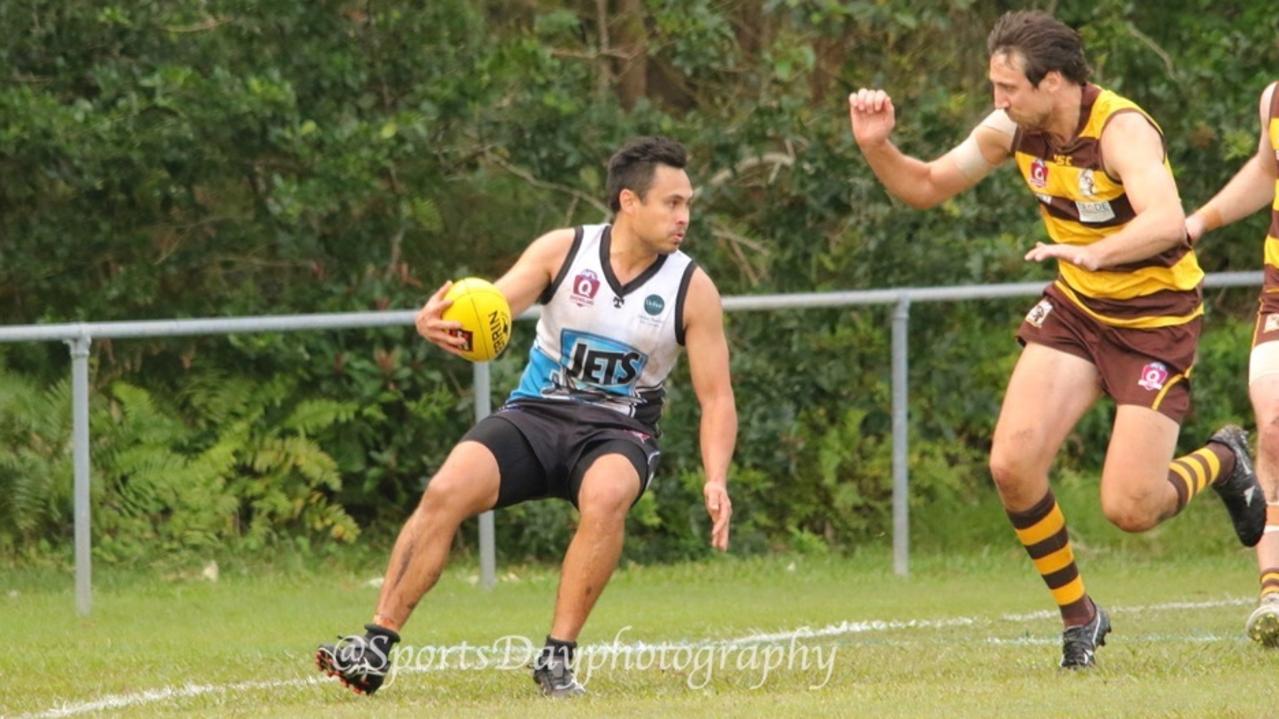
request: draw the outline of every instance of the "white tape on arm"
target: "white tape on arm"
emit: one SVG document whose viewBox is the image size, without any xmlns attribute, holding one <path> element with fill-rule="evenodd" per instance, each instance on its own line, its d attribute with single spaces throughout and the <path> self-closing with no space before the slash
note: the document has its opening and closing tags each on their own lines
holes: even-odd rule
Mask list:
<svg viewBox="0 0 1279 719">
<path fill-rule="evenodd" d="M 1008 137 L 1009 147 L 1016 130 L 1016 126 L 1003 110 L 995 110 L 982 121 L 974 131 L 958 146 L 948 153 L 958 169 L 969 179 L 975 181 L 982 179 L 998 165 L 990 162 L 982 151 L 977 135 L 979 130 L 992 131 Z"/>
<path fill-rule="evenodd" d="M 977 140 L 974 135 L 969 135 L 963 142 L 952 150 L 949 154 L 952 160 L 960 171 L 971 180 L 979 180 L 986 176 L 994 167 L 983 155 Z"/>
<path fill-rule="evenodd" d="M 991 129 L 1006 135 L 1010 138 L 1015 135 L 1017 128 L 1016 124 L 1007 114 L 1004 110 L 996 110 L 991 113 L 981 122 L 979 126 Z"/>
</svg>

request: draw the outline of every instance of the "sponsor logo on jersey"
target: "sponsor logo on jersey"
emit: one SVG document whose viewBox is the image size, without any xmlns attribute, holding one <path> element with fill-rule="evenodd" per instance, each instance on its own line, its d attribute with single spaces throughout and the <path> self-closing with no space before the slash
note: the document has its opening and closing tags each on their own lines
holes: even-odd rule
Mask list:
<svg viewBox="0 0 1279 719">
<path fill-rule="evenodd" d="M 585 269 L 574 278 L 572 287 L 571 300 L 580 307 L 593 305 L 593 300 L 599 289 L 600 283 L 598 275 L 590 269 Z"/>
<path fill-rule="evenodd" d="M 1104 201 L 1084 202 L 1080 201 L 1075 203 L 1079 216 L 1080 222 L 1093 224 L 1097 223 L 1106 222 L 1114 219 L 1116 215 L 1111 205 L 1108 201 Z"/>
<path fill-rule="evenodd" d="M 1042 158 L 1035 158 L 1030 165 L 1029 178 L 1031 185 L 1038 189 L 1043 189 L 1047 186 L 1048 178 L 1048 167 Z"/>
<path fill-rule="evenodd" d="M 1138 385 L 1142 388 L 1149 391 L 1155 391 L 1162 390 L 1169 376 L 1169 372 L 1166 365 L 1158 361 L 1147 363 L 1142 369 Z"/>
<path fill-rule="evenodd" d="M 647 297 L 644 301 L 644 310 L 650 315 L 657 316 L 664 310 L 665 302 L 659 295 L 653 294 Z"/>
<path fill-rule="evenodd" d="M 1042 328 L 1043 323 L 1047 318 L 1053 307 L 1049 299 L 1043 298 L 1029 311 L 1025 318 L 1026 322 L 1037 328 Z"/>
<path fill-rule="evenodd" d="M 570 389 L 591 389 L 602 390 L 613 394 L 632 395 L 634 385 L 642 373 L 649 357 L 642 352 L 622 342 L 597 335 L 565 329 L 561 334 L 561 365 L 566 383 Z"/>
</svg>

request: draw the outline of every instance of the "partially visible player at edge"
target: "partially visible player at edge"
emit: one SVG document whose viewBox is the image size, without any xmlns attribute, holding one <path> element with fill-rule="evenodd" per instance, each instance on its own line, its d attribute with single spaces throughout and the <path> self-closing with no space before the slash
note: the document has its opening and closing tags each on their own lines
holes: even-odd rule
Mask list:
<svg viewBox="0 0 1279 719">
<path fill-rule="evenodd" d="M 665 395 L 664 384 L 683 346 L 687 347 L 692 385 L 701 407 L 700 434 L 705 506 L 713 524 L 709 538 L 714 549 L 727 550 L 732 510 L 726 484 L 738 426 L 719 293 L 710 279 L 680 248 L 689 227 L 692 190 L 682 144 L 652 136 L 627 142 L 608 162 L 607 190 L 613 223 L 554 230 L 536 239 L 497 284 L 516 316 L 537 301 L 544 305 L 522 381 L 499 411 L 476 424 L 452 450 L 399 535 L 389 561 L 377 606 L 365 633 L 318 648 L 318 666 L 361 694 L 377 691 L 390 668 L 390 650 L 420 599 L 438 581 L 459 523 L 483 511 L 552 495 L 572 501 L 580 512 L 580 521 L 565 555 L 550 632 L 533 668 L 533 677 L 544 695 L 564 698 L 585 692 L 573 674 L 575 640 L 620 558 L 627 512 L 650 484 L 658 461 L 658 424 Z M 448 283 L 428 301 L 415 320 L 419 334 L 451 353 L 463 342 L 449 333 L 459 324 L 442 320 Z"/>
<path fill-rule="evenodd" d="M 1186 219 L 1187 232 L 1194 241 L 1210 231 L 1244 218 L 1267 206 L 1271 208 L 1271 220 L 1264 244 L 1264 276 L 1249 365 L 1249 390 L 1258 428 L 1257 472 L 1267 500 L 1265 533 L 1256 548 L 1261 587 L 1258 605 L 1246 621 L 1246 633 L 1255 641 L 1267 647 L 1279 647 L 1279 96 L 1278 83 L 1271 83 L 1262 92 L 1259 105 L 1260 130 L 1256 153 L 1210 201 Z"/>
<path fill-rule="evenodd" d="M 861 89 L 849 97 L 852 132 L 872 170 L 890 193 L 917 208 L 928 208 L 972 187 L 1007 159 L 1013 159 L 1038 205 L 1052 244 L 1039 243 L 1024 256 L 1029 261 L 1058 260 L 1059 275 L 1021 324 L 1017 337 L 1025 347 L 1010 378 L 993 438 L 989 467 L 1009 519 L 1060 609 L 1064 627 L 1061 667 L 1090 667 L 1110 628 L 1109 616 L 1088 594 L 1074 558 L 1064 517 L 1050 489 L 1047 473 L 1062 443 L 1082 415 L 1103 393 L 1115 400 L 1116 412 L 1101 478 L 1100 503 L 1105 516 L 1123 531 L 1144 532 L 1176 514 L 1199 492 L 1211 485 L 1223 498 L 1241 543 L 1254 546 L 1261 536 L 1265 514 L 1243 431 L 1234 425 L 1220 428 L 1201 449 L 1173 460 L 1180 424 L 1189 407 L 1189 381 L 1202 320 L 1202 274 L 1186 234 L 1183 213 L 1159 126 L 1134 103 L 1092 83 L 1079 34 L 1044 12 L 1024 11 L 1003 14 L 988 36 L 989 74 L 996 108 L 961 144 L 929 163 L 902 154 L 889 139 L 896 122 L 893 101 L 882 89 Z"/>
</svg>

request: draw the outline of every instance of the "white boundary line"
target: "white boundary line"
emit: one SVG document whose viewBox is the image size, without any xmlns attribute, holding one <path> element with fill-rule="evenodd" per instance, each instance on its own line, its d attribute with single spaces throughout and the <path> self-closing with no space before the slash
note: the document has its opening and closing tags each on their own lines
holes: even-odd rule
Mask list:
<svg viewBox="0 0 1279 719">
<path fill-rule="evenodd" d="M 626 653 L 708 647 L 730 647 L 842 636 L 874 632 L 920 629 L 926 630 L 994 624 L 998 622 L 1025 622 L 1054 618 L 1057 612 L 1045 610 L 1026 613 L 1000 615 L 994 619 L 982 617 L 958 617 L 935 619 L 846 621 L 815 629 L 805 626 L 782 632 L 758 632 L 729 639 L 652 643 L 641 642 L 592 644 L 582 647 L 582 653 Z M 109 710 L 131 708 L 170 700 L 237 692 L 303 687 L 332 682 L 328 677 L 314 676 L 303 678 L 218 684 L 187 684 L 124 694 L 109 695 L 84 702 L 65 702 L 44 711 L 21 715 L 13 719 L 56 719 Z M 1107 607 L 1112 613 L 1121 614 L 1203 609 L 1250 605 L 1256 599 L 1233 597 L 1193 602 L 1185 601 L 1126 607 Z M 1143 641 L 1176 641 L 1199 642 L 1234 641 L 1237 637 L 1213 635 L 1164 635 L 1134 637 Z M 1012 639 L 986 638 L 985 643 L 1022 645 L 1057 644 L 1060 639 L 1024 637 Z M 466 644 L 449 647 L 419 647 L 440 652 L 455 651 Z M 402 673 L 423 673 L 430 670 L 407 667 L 398 671 Z"/>
</svg>

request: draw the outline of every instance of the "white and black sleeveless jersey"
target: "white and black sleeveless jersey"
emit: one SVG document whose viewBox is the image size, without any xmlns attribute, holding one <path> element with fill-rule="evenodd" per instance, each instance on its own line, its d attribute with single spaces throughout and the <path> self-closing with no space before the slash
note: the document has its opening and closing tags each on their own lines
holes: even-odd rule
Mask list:
<svg viewBox="0 0 1279 719">
<path fill-rule="evenodd" d="M 658 256 L 654 263 L 624 286 L 616 278 L 609 263 L 612 225 L 590 225 L 576 228 L 574 241 L 561 269 L 539 299 L 544 306 L 522 380 L 507 403 L 541 400 L 582 403 L 606 408 L 635 419 L 655 433 L 665 394 L 664 383 L 675 363 L 684 340 L 684 305 L 695 262 L 681 251 Z"/>
</svg>

